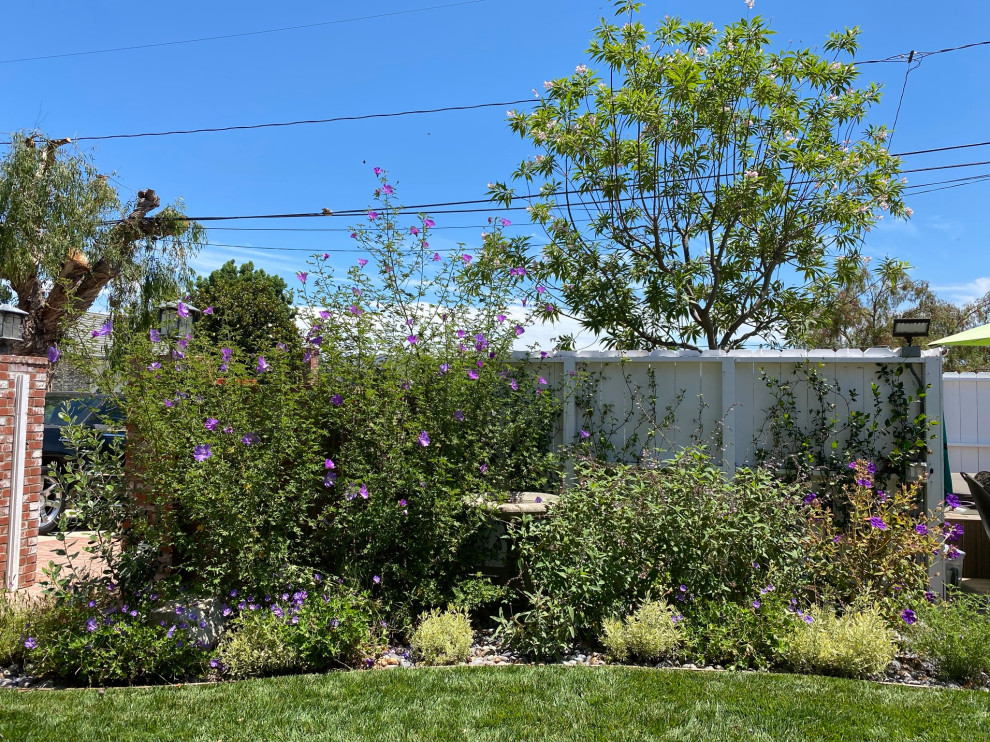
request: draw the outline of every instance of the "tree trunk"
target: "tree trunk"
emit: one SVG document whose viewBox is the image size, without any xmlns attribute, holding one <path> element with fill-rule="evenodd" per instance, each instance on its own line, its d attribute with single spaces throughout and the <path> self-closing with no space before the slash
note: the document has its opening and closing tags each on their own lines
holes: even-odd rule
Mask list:
<svg viewBox="0 0 990 742">
<path fill-rule="evenodd" d="M 138 191 L 138 200 L 130 215 L 110 229 L 105 238 L 129 250 L 119 253 L 120 259 L 113 261 L 103 258 L 91 266 L 83 253 L 75 250 L 70 252 L 57 280 L 46 300 L 37 274 L 13 287 L 18 296 L 18 307 L 29 313 L 25 320 L 23 340 L 13 345 L 14 354 L 42 356 L 63 336 L 64 320 L 74 318 L 88 311 L 104 288 L 118 276 L 126 261 L 125 255 L 133 250 L 136 241 L 144 237 L 154 237 L 174 231 L 173 225 L 163 223 L 147 216 L 148 212 L 159 206 L 160 200 L 152 189 Z"/>
</svg>

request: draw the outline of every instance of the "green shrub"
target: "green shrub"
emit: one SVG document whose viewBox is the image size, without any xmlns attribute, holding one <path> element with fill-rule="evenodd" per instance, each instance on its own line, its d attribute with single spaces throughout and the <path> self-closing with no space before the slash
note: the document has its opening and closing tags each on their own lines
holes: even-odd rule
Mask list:
<svg viewBox="0 0 990 742">
<path fill-rule="evenodd" d="M 754 668 L 767 669 L 779 664 L 783 639 L 791 629 L 791 618 L 786 601 L 775 591 L 764 590 L 763 594 L 748 602 L 710 602 L 688 605 L 684 610 L 686 617 L 684 624 L 685 638 L 682 654 L 696 664 L 721 665 L 730 669 Z"/>
<path fill-rule="evenodd" d="M 566 492 L 543 520 L 523 519 L 510 535 L 519 557 L 523 583 L 519 596 L 529 604 L 499 625 L 499 635 L 512 646 L 535 656 L 550 656 L 564 650 L 577 639 L 598 637 L 604 620 L 644 601 L 649 594 L 666 598 L 679 609 L 694 602 L 747 602 L 771 581 L 783 592 L 799 584 L 802 569 L 803 505 L 796 487 L 780 484 L 764 471 L 741 471 L 729 482 L 702 450 L 689 450 L 662 468 L 608 466 L 588 461 L 579 466 L 577 484 Z"/>
<path fill-rule="evenodd" d="M 940 677 L 955 680 L 969 680 L 977 678 L 982 673 L 990 674 L 990 600 L 986 596 L 953 591 L 951 599 L 933 604 L 926 603 L 917 608 L 917 622 L 910 626 L 908 631 L 911 647 L 921 656 L 934 664 Z"/>
<path fill-rule="evenodd" d="M 352 667 L 377 654 L 383 647 L 385 626 L 378 616 L 377 608 L 366 593 L 348 589 L 337 581 L 329 582 L 321 579 L 262 598 L 254 596 L 243 598 L 232 607 L 225 605 L 223 610 L 236 615 L 220 643 L 211 666 L 220 673 L 236 678 L 277 674 L 303 670 L 320 671 L 335 667 Z"/>
<path fill-rule="evenodd" d="M 603 626 L 602 642 L 617 660 L 632 658 L 647 661 L 655 661 L 673 652 L 682 641 L 682 631 L 679 623 L 684 618 L 664 601 L 647 601 L 632 614 L 622 619 L 616 618 L 605 619 Z"/>
<path fill-rule="evenodd" d="M 794 670 L 855 677 L 865 677 L 883 672 L 897 651 L 893 632 L 876 606 L 859 610 L 853 609 L 839 617 L 829 610 L 812 609 L 806 613 L 795 615 L 792 628 L 786 638 L 783 648 L 783 658 Z"/>
<path fill-rule="evenodd" d="M 232 624 L 218 646 L 213 665 L 222 673 L 234 679 L 282 674 L 302 670 L 304 665 L 297 649 L 289 641 L 290 625 L 269 611 L 250 611 L 241 614 Z"/>
<path fill-rule="evenodd" d="M 420 624 L 412 636 L 410 642 L 416 661 L 429 665 L 446 665 L 464 661 L 469 657 L 473 634 L 470 622 L 466 612 L 450 610 L 441 612 L 438 608 L 422 615 Z"/>
<path fill-rule="evenodd" d="M 46 612 L 52 607 L 48 599 L 32 597 L 22 592 L 3 592 L 0 596 L 0 667 L 17 664 L 22 666 L 27 650 L 24 643 L 30 635 L 29 629 Z"/>
</svg>

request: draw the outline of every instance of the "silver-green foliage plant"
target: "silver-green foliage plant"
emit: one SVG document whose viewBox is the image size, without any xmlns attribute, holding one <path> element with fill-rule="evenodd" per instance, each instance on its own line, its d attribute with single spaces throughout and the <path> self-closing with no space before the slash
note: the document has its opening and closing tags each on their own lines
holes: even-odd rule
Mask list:
<svg viewBox="0 0 990 742">
<path fill-rule="evenodd" d="M 853 608 L 839 617 L 830 610 L 813 608 L 806 612 L 795 613 L 793 628 L 786 637 L 781 652 L 785 662 L 798 671 L 833 674 L 851 677 L 864 677 L 880 674 L 895 656 L 897 649 L 894 633 L 879 610 L 873 607 Z"/>
<path fill-rule="evenodd" d="M 990 603 L 985 595 L 968 594 L 954 591 L 948 600 L 935 603 L 925 603 L 917 609 L 916 622 L 911 625 L 908 632 L 911 646 L 919 655 L 933 662 L 940 677 L 955 680 L 975 679 L 982 673 L 990 674 Z"/>
<path fill-rule="evenodd" d="M 460 611 L 434 609 L 422 615 L 420 624 L 411 638 L 411 647 L 418 662 L 429 665 L 448 665 L 466 660 L 470 654 L 473 632 L 466 612 Z"/>
<path fill-rule="evenodd" d="M 678 647 L 682 640 L 682 634 L 679 622 L 684 619 L 678 612 L 664 601 L 651 601 L 646 602 L 630 615 L 623 618 L 607 618 L 603 625 L 602 642 L 616 659 L 623 660 L 631 658 L 647 661 L 654 661 L 670 654 Z"/>
<path fill-rule="evenodd" d="M 620 23 L 600 22 L 588 51 L 592 66 L 578 65 L 571 76 L 545 81 L 543 95 L 532 110 L 509 111 L 509 126 L 538 151 L 512 174 L 518 189 L 504 182 L 491 183 L 492 198 L 505 204 L 522 195 L 549 238 L 542 262 L 533 262 L 529 278 L 542 289 L 533 312 L 555 320 L 554 301 L 576 311 L 584 326 L 620 348 L 733 348 L 751 339 L 797 338 L 826 317 L 820 309 L 858 262 L 853 259 L 865 233 L 886 213 L 902 217 L 912 214 L 902 201 L 898 159 L 889 154 L 885 127 L 863 124 L 881 94 L 877 83 L 861 84 L 855 58 L 859 28 L 832 33 L 819 51 L 809 48 L 776 48 L 767 20 L 758 16 L 717 28 L 711 23 L 668 17 L 651 30 L 637 16 L 643 3 L 617 2 Z M 526 241 L 500 241 L 503 261 L 525 253 Z"/>
<path fill-rule="evenodd" d="M 218 668 L 222 668 L 224 674 L 233 679 L 281 674 L 301 670 L 304 666 L 298 650 L 289 640 L 291 628 L 286 622 L 268 611 L 242 613 L 224 636 L 217 650 Z"/>
</svg>

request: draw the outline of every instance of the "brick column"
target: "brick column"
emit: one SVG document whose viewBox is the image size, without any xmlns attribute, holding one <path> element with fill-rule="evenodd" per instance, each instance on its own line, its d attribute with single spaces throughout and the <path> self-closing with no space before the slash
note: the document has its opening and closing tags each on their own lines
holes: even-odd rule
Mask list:
<svg viewBox="0 0 990 742">
<path fill-rule="evenodd" d="M 0 579 L 6 589 L 26 588 L 34 584 L 37 565 L 37 544 L 42 484 L 41 465 L 45 397 L 47 385 L 47 358 L 0 355 Z M 15 435 L 19 377 L 27 392 L 26 423 L 23 434 Z M 23 439 L 25 456 L 22 474 L 14 468 L 15 443 Z M 16 585 L 8 584 L 8 564 L 10 559 L 16 559 L 17 573 Z M 21 505 L 17 512 L 13 504 L 19 498 Z M 19 534 L 12 534 L 11 529 L 19 526 Z"/>
</svg>

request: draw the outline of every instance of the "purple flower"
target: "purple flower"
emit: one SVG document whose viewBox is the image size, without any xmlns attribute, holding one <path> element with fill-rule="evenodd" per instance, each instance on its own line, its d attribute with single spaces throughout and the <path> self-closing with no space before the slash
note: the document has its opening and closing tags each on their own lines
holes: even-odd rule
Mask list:
<svg viewBox="0 0 990 742">
<path fill-rule="evenodd" d="M 867 466 L 867 472 L 871 475 L 875 475 L 876 471 L 876 467 L 874 463 L 870 462 Z"/>
<path fill-rule="evenodd" d="M 758 600 L 752 600 L 752 605 L 754 609 L 759 609 L 761 604 Z"/>
<path fill-rule="evenodd" d="M 262 373 L 266 372 L 270 369 L 270 365 L 266 361 L 263 356 L 259 356 L 257 366 L 257 373 Z"/>
<path fill-rule="evenodd" d="M 590 432 L 587 431 L 583 429 L 579 433 L 581 438 L 585 439 L 591 436 Z"/>
<path fill-rule="evenodd" d="M 900 614 L 900 616 L 905 623 L 909 625 L 914 624 L 917 620 L 916 615 L 913 610 L 909 609 L 904 609 Z"/>
<path fill-rule="evenodd" d="M 381 583 L 381 578 L 379 575 L 375 575 L 372 579 L 373 583 L 377 585 Z"/>
<path fill-rule="evenodd" d="M 426 447 L 430 445 L 430 439 L 428 434 L 425 430 L 420 433 L 418 437 L 418 441 L 422 447 Z"/>
<path fill-rule="evenodd" d="M 510 380 L 510 387 L 514 390 L 512 391 L 517 391 L 518 389 L 518 384 L 517 382 L 514 378 Z"/>
<path fill-rule="evenodd" d="M 834 544 L 838 544 L 841 540 L 842 538 L 842 534 L 838 534 L 833 537 L 833 542 Z"/>
<path fill-rule="evenodd" d="M 464 253 L 461 257 L 465 264 L 470 263 L 473 258 L 474 257 L 469 254 Z"/>
<path fill-rule="evenodd" d="M 248 433 L 240 439 L 245 446 L 249 446 L 257 444 L 260 440 L 258 436 L 253 433 Z"/>
<path fill-rule="evenodd" d="M 150 364 L 149 363 L 148 370 L 158 370 L 162 367 L 160 362 L 155 361 Z"/>
<path fill-rule="evenodd" d="M 200 444 L 195 446 L 193 456 L 196 461 L 201 462 L 211 457 L 212 453 L 210 448 L 210 444 Z"/>
<path fill-rule="evenodd" d="M 36 640 L 32 637 L 28 637 L 24 642 L 24 646 L 28 649 L 34 649 L 38 646 Z"/>
<path fill-rule="evenodd" d="M 526 275 L 526 267 L 515 267 L 509 270 L 510 276 L 517 276 L 521 277 Z"/>
<path fill-rule="evenodd" d="M 950 493 L 945 495 L 945 502 L 948 507 L 952 509 L 958 508 L 960 506 L 960 502 L 958 496 L 954 494 Z"/>
<path fill-rule="evenodd" d="M 231 615 L 233 611 L 225 602 L 222 606 L 222 616 L 226 617 Z"/>
<path fill-rule="evenodd" d="M 863 487 L 872 487 L 872 481 L 866 478 L 856 479 L 856 485 Z"/>
<path fill-rule="evenodd" d="M 501 324 L 505 322 L 507 318 L 507 316 L 503 314 L 499 314 L 496 318 L 499 324 Z"/>
<path fill-rule="evenodd" d="M 226 434 L 231 434 L 235 431 L 234 430 L 232 426 L 229 425 L 224 427 L 222 432 Z"/>
<path fill-rule="evenodd" d="M 511 223 L 511 221 L 507 219 L 501 217 L 500 221 L 502 226 L 505 227 L 509 226 Z"/>
<path fill-rule="evenodd" d="M 170 399 L 165 399 L 164 404 L 166 408 L 170 408 L 174 406 L 174 402 Z"/>
<path fill-rule="evenodd" d="M 86 628 L 88 632 L 92 632 L 96 630 L 98 626 L 98 624 L 95 618 L 89 618 L 86 623 Z"/>
<path fill-rule="evenodd" d="M 953 543 L 958 541 L 960 537 L 964 534 L 964 530 L 962 524 L 955 523 L 950 526 L 947 524 L 945 539 L 946 543 Z"/>
<path fill-rule="evenodd" d="M 537 286 L 536 289 L 538 295 L 543 293 L 546 291 L 545 287 L 541 286 Z"/>
<path fill-rule="evenodd" d="M 872 527 L 881 530 L 886 530 L 887 526 L 881 518 L 874 516 L 869 519 L 869 522 Z"/>
<path fill-rule="evenodd" d="M 934 604 L 936 600 L 936 597 L 934 593 L 930 591 L 925 591 L 924 598 L 930 603 Z"/>
<path fill-rule="evenodd" d="M 58 346 L 52 345 L 48 350 L 48 361 L 53 364 L 57 361 L 60 356 L 60 352 L 57 347 Z"/>
<path fill-rule="evenodd" d="M 189 312 L 188 308 L 184 305 L 182 301 L 177 302 L 177 312 L 178 316 L 185 318 L 189 316 Z"/>
<path fill-rule="evenodd" d="M 331 403 L 336 406 L 341 406 L 344 401 L 342 395 L 338 394 L 334 394 L 330 399 Z"/>
<path fill-rule="evenodd" d="M 383 172 L 382 168 L 376 166 L 373 170 L 375 175 L 378 176 Z"/>
<path fill-rule="evenodd" d="M 111 319 L 106 322 L 99 329 L 91 331 L 91 337 L 95 338 L 110 335 L 113 329 L 113 324 Z"/>
<path fill-rule="evenodd" d="M 817 495 L 813 492 L 809 492 L 803 499 L 804 503 L 809 505 L 817 499 Z"/>
<path fill-rule="evenodd" d="M 457 337 L 462 339 L 466 336 L 467 332 L 461 329 L 460 329 L 456 331 L 456 333 Z"/>
<path fill-rule="evenodd" d="M 368 261 L 367 259 L 359 258 L 357 261 L 360 267 L 362 267 L 362 268 L 367 265 Z"/>
<path fill-rule="evenodd" d="M 202 313 L 205 315 L 213 315 L 214 313 L 214 308 L 212 305 L 205 308 Z"/>
<path fill-rule="evenodd" d="M 927 535 L 929 532 L 927 525 L 923 523 L 920 523 L 915 526 L 915 530 L 918 534 L 923 535 Z"/>
<path fill-rule="evenodd" d="M 856 463 L 855 461 L 851 461 L 848 465 L 848 468 L 851 469 L 855 469 L 856 467 Z"/>
<path fill-rule="evenodd" d="M 363 499 L 369 499 L 369 493 L 365 484 L 363 482 L 360 486 L 358 493 Z"/>
<path fill-rule="evenodd" d="M 326 460 L 325 458 L 325 468 L 328 469 L 335 469 L 335 464 L 332 459 L 327 458 Z"/>
<path fill-rule="evenodd" d="M 205 422 L 205 428 L 208 430 L 213 431 L 217 428 L 219 421 L 214 418 L 208 418 Z"/>
<path fill-rule="evenodd" d="M 441 255 L 440 257 L 439 253 L 434 253 L 432 260 L 435 262 L 439 262 L 441 259 Z M 427 245 L 429 244 L 424 241 L 424 247 L 429 246 Z"/>
<path fill-rule="evenodd" d="M 538 380 L 538 383 L 542 385 L 547 385 L 548 383 L 544 377 L 540 376 Z"/>
<path fill-rule="evenodd" d="M 454 419 L 458 421 L 459 422 L 463 422 L 464 420 L 464 415 L 462 411 L 460 410 L 456 410 L 453 414 Z"/>
<path fill-rule="evenodd" d="M 156 343 L 161 343 L 162 337 L 158 329 L 153 328 L 149 330 L 149 337 L 151 342 Z"/>
<path fill-rule="evenodd" d="M 479 375 L 478 375 L 477 371 L 476 371 L 472 369 L 467 371 L 467 375 L 470 379 L 475 380 L 479 379 Z"/>
<path fill-rule="evenodd" d="M 373 221 L 373 220 L 377 219 L 379 215 L 376 211 L 372 210 L 370 210 L 367 215 L 369 220 Z"/>
<path fill-rule="evenodd" d="M 295 275 L 300 282 L 304 284 L 306 283 L 308 276 L 308 272 L 302 271 L 298 271 Z"/>
<path fill-rule="evenodd" d="M 167 634 L 167 638 L 171 639 L 173 637 L 177 627 L 173 624 L 168 631 Z"/>
<path fill-rule="evenodd" d="M 364 313 L 362 309 L 356 305 L 350 305 L 349 312 L 356 316 L 360 316 Z"/>
<path fill-rule="evenodd" d="M 682 593 L 686 593 L 687 592 L 687 588 L 685 584 L 681 584 L 679 587 L 679 591 Z"/>
<path fill-rule="evenodd" d="M 400 499 L 399 503 L 400 507 L 404 507 L 403 508 L 407 507 L 407 501 L 404 499 Z"/>
<path fill-rule="evenodd" d="M 338 476 L 336 472 L 328 472 L 324 478 L 324 484 L 327 488 L 333 486 Z"/>
<path fill-rule="evenodd" d="M 406 338 L 410 345 L 414 345 L 418 342 L 418 338 L 414 335 L 410 335 Z"/>
<path fill-rule="evenodd" d="M 517 337 L 522 335 L 525 331 L 523 327 L 519 325 L 515 325 L 514 330 Z"/>
<path fill-rule="evenodd" d="M 809 614 L 805 614 L 803 617 L 804 622 L 808 624 L 812 624 L 814 620 L 812 616 Z"/>
<path fill-rule="evenodd" d="M 439 370 L 442 375 L 444 375 L 448 372 L 450 367 L 448 363 L 444 363 L 439 366 Z"/>
<path fill-rule="evenodd" d="M 424 228 L 431 228 L 435 226 L 435 221 L 428 217 L 424 219 L 423 224 Z"/>
<path fill-rule="evenodd" d="M 479 468 L 481 474 L 485 474 L 486 473 L 488 468 L 486 464 L 482 464 Z"/>
</svg>

